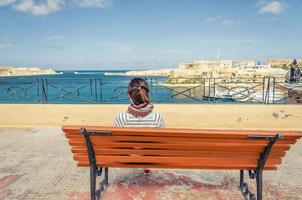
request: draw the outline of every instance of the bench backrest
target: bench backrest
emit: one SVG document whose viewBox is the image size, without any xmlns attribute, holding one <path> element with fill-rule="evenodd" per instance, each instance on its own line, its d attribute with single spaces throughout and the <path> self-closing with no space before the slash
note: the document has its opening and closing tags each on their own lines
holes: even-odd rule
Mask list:
<svg viewBox="0 0 302 200">
<path fill-rule="evenodd" d="M 266 136 L 273 136 L 279 133 L 283 135 L 283 138 L 278 140 L 273 146 L 264 169 L 275 170 L 282 161 L 282 159 L 290 148 L 302 135 L 300 131 L 266 131 L 244 130 L 221 130 L 189 129 L 167 128 L 126 128 L 95 126 L 85 126 L 88 132 L 92 132 L 90 139 L 92 143 L 96 159 L 97 166 L 107 167 L 128 168 L 152 168 L 217 169 L 233 169 L 254 170 L 257 165 L 259 157 L 261 153 L 267 145 L 268 141 L 264 139 L 248 139 L 249 135 Z M 89 162 L 85 138 L 81 131 L 82 126 L 63 126 L 62 128 L 70 144 L 74 159 L 78 166 L 85 167 L 89 166 Z M 93 134 L 93 132 L 101 132 L 101 135 Z"/>
</svg>

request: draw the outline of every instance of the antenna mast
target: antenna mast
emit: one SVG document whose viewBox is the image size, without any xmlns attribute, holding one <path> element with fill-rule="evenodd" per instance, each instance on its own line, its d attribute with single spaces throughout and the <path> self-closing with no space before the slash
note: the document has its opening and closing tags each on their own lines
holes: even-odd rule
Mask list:
<svg viewBox="0 0 302 200">
<path fill-rule="evenodd" d="M 217 60 L 220 60 L 220 49 L 218 49 L 217 56 Z"/>
</svg>

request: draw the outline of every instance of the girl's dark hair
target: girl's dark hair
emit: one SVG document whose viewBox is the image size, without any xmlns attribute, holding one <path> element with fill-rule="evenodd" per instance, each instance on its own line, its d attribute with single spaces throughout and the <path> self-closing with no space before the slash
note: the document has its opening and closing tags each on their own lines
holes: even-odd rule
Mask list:
<svg viewBox="0 0 302 200">
<path fill-rule="evenodd" d="M 150 102 L 149 93 L 149 88 L 147 83 L 145 79 L 141 78 L 133 78 L 130 82 L 128 86 L 128 93 L 131 99 L 135 105 L 137 105 Z"/>
</svg>

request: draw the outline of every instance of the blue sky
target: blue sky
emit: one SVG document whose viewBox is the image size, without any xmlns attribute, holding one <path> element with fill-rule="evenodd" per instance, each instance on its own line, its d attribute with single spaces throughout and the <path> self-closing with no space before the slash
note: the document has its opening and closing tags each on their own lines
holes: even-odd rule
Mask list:
<svg viewBox="0 0 302 200">
<path fill-rule="evenodd" d="M 0 65 L 12 65 L 20 67 L 35 67 L 61 69 L 142 69 L 176 67 L 181 62 L 204 59 L 216 59 L 219 50 L 221 59 L 250 59 L 264 61 L 269 58 L 302 58 L 302 0 L 296 0 L 187 0 L 0 0 Z"/>
</svg>

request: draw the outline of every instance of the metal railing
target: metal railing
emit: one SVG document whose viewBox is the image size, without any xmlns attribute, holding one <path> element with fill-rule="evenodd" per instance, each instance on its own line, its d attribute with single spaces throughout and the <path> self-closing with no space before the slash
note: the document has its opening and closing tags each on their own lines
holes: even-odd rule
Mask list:
<svg viewBox="0 0 302 200">
<path fill-rule="evenodd" d="M 147 80 L 149 84 L 152 102 L 157 103 L 262 103 L 266 104 L 291 103 L 290 98 L 296 98 L 296 103 L 301 103 L 302 84 L 301 81 L 291 84 L 286 82 L 283 78 L 267 77 L 259 79 L 201 78 L 190 79 L 186 78 L 169 79 L 164 77 L 160 78 L 156 77 L 148 77 Z M 0 78 L 0 103 L 93 103 L 129 103 L 127 92 L 127 86 L 130 78 L 36 78 Z"/>
</svg>

